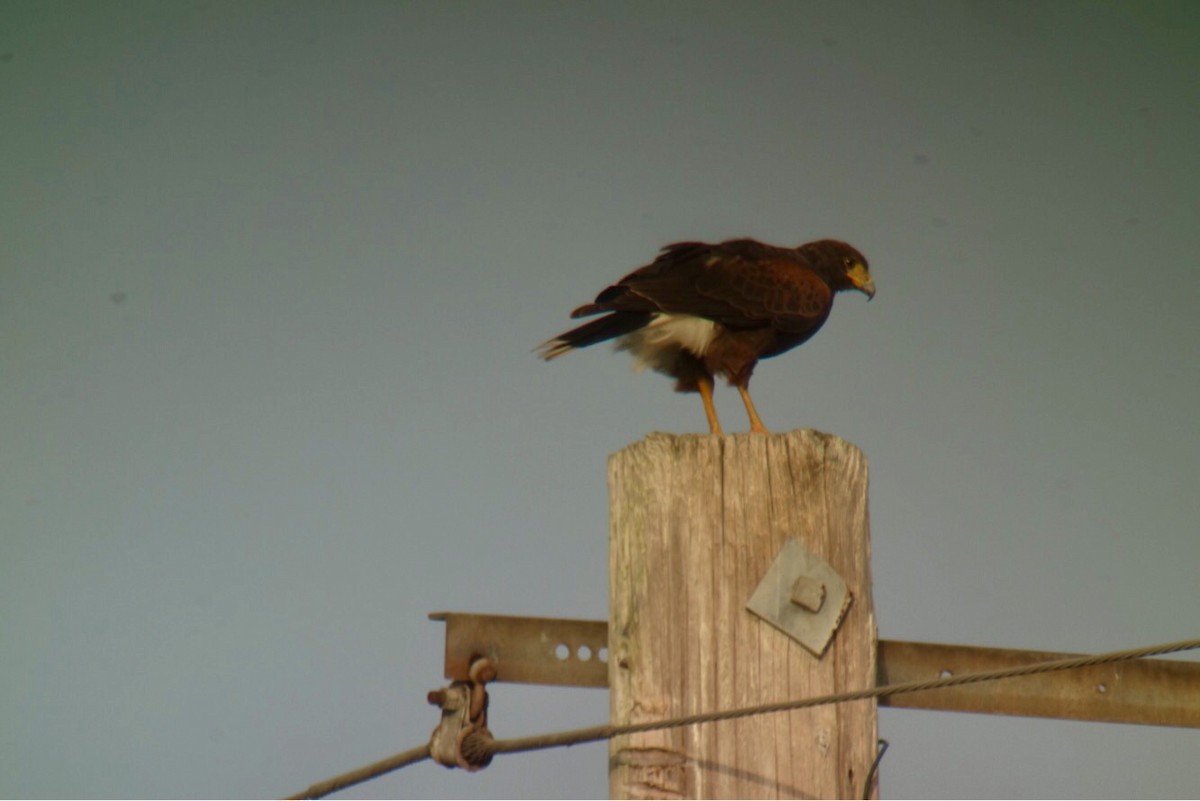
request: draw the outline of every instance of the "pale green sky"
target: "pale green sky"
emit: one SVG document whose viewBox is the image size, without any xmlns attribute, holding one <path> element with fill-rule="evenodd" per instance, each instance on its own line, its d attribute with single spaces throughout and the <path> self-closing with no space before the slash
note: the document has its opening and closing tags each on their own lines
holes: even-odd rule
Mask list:
<svg viewBox="0 0 1200 801">
<path fill-rule="evenodd" d="M 749 235 L 783 245 L 829 236 L 850 240 L 871 259 L 878 297 L 841 296 L 825 329 L 801 349 L 760 365 L 752 387 L 765 423 L 779 431 L 813 426 L 855 442 L 870 458 L 875 597 L 881 637 L 1088 653 L 1197 636 L 1200 616 L 1200 362 L 1195 329 L 1200 298 L 1200 6 L 1190 3 L 946 3 L 6 3 L 0 11 L 0 719 L 0 797 L 273 797 L 421 742 L 436 722 L 424 694 L 441 683 L 441 628 L 424 617 L 435 609 L 603 619 L 607 609 L 605 456 L 652 431 L 703 432 L 700 403 L 602 347 L 544 365 L 531 348 L 569 325 L 569 311 L 673 241 Z M 1200 742 L 1193 731 L 884 710 L 883 795 L 891 797 L 1194 797 Z M 476 776 L 421 764 L 353 791 L 355 797 L 594 797 L 607 793 L 605 746 L 502 758 Z M 600 723 L 608 716 L 604 691 L 495 687 L 491 726 L 500 737 Z M 717 395 L 727 430 L 745 430 L 736 392 Z"/>
</svg>

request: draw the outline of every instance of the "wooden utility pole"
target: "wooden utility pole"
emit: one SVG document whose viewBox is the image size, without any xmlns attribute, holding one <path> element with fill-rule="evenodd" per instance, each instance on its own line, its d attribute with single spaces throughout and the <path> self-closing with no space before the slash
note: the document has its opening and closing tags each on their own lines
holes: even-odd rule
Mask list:
<svg viewBox="0 0 1200 801">
<path fill-rule="evenodd" d="M 872 687 L 876 680 L 876 632 L 871 595 L 867 502 L 867 463 L 858 448 L 836 437 L 809 430 L 773 435 L 652 435 L 610 457 L 610 618 L 608 659 L 612 724 L 641 722 Z M 610 795 L 615 798 L 861 798 L 877 744 L 875 701 L 857 702 L 621 737 L 610 742 Z M 796 538 L 843 577 L 854 599 L 845 618 L 821 658 L 745 608 L 748 601 L 789 538 Z"/>
</svg>

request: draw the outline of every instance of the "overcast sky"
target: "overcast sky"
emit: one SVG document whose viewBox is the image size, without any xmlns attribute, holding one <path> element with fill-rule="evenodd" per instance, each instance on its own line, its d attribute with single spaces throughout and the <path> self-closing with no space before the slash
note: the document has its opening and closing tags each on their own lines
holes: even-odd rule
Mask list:
<svg viewBox="0 0 1200 801">
<path fill-rule="evenodd" d="M 273 797 L 422 742 L 437 721 L 424 693 L 442 684 L 440 610 L 604 619 L 607 611 L 607 455 L 653 431 L 704 432 L 702 405 L 603 345 L 545 365 L 531 349 L 568 326 L 569 311 L 673 241 L 750 236 L 788 246 L 827 236 L 848 239 L 870 258 L 878 296 L 841 295 L 826 328 L 801 349 L 760 365 L 752 388 L 768 427 L 821 429 L 856 443 L 869 456 L 876 610 L 881 638 L 1080 652 L 1130 647 L 1200 635 L 1200 352 L 1196 333 L 1200 286 L 1200 5 L 1189 2 L 399 3 L 129 2 L 4 2 L 0 15 L 0 797 Z M 1195 797 L 1200 737 L 1190 731 L 884 709 L 882 794 L 893 797 Z M 593 797 L 607 794 L 606 745 L 504 757 L 476 775 L 423 763 L 350 791 L 356 797 Z M 605 722 L 606 691 L 493 686 L 491 728 L 501 738 Z M 721 387 L 717 399 L 727 431 L 747 429 L 736 392 Z"/>
</svg>

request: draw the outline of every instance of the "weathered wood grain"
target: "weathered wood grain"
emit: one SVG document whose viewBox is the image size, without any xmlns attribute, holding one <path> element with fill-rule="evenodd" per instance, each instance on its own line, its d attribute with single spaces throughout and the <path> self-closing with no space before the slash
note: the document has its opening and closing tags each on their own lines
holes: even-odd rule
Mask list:
<svg viewBox="0 0 1200 801">
<path fill-rule="evenodd" d="M 866 458 L 855 446 L 830 435 L 805 430 L 773 435 L 677 436 L 654 434 L 610 457 L 610 659 L 611 723 L 639 722 L 875 686 L 876 633 L 871 597 Z M 876 704 L 861 702 L 624 737 L 610 743 L 610 794 L 616 798 L 859 798 L 876 748 Z M 845 620 L 821 660 L 744 608 L 747 601 L 788 537 L 797 538 L 843 575 L 855 597 Z"/>
</svg>

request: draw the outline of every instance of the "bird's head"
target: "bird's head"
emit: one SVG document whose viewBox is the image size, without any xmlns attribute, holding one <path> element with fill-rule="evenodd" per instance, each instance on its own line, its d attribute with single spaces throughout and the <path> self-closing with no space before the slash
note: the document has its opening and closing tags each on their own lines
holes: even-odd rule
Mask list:
<svg viewBox="0 0 1200 801">
<path fill-rule="evenodd" d="M 801 246 L 800 250 L 808 259 L 815 269 L 823 275 L 835 291 L 855 289 L 862 292 L 871 300 L 875 294 L 875 286 L 867 261 L 863 255 L 851 245 L 837 240 L 821 240 Z"/>
</svg>

